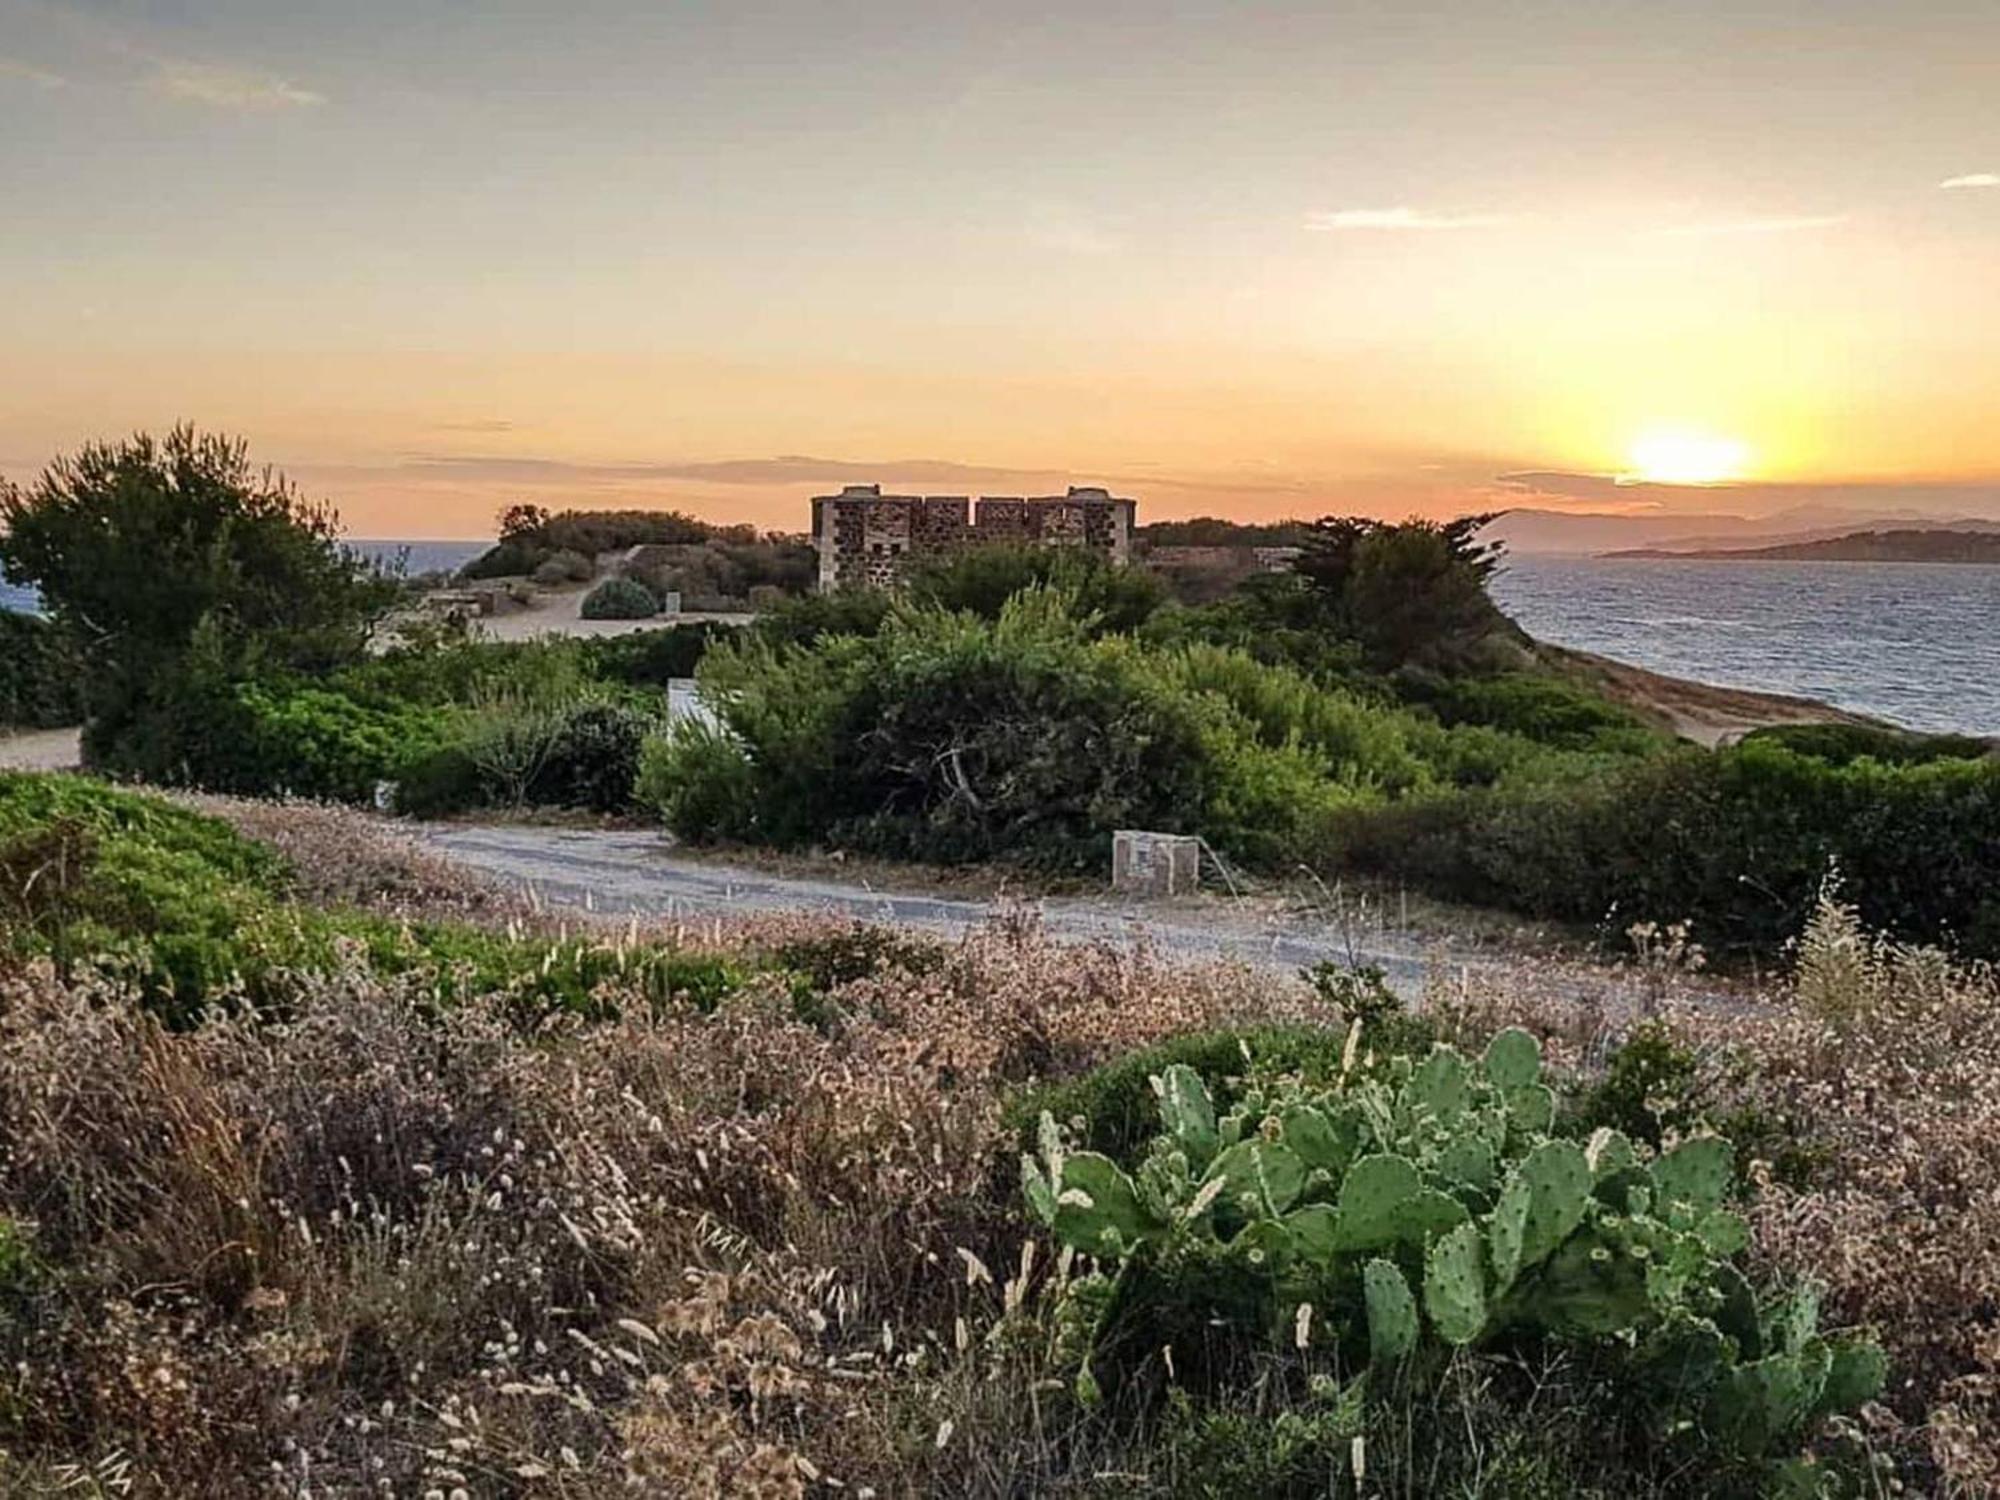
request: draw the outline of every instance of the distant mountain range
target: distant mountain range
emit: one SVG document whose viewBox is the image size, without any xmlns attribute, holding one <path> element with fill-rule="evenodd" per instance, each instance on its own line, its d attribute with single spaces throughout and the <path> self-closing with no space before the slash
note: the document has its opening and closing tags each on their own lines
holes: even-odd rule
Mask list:
<svg viewBox="0 0 2000 1500">
<path fill-rule="evenodd" d="M 1838 536 L 1748 548 L 1669 549 L 1641 548 L 1607 553 L 1612 558 L 1838 562 L 1899 562 L 2000 565 L 2000 525 L 1988 523 L 1976 528 L 1937 529 L 1909 528 L 1853 532 Z"/>
<path fill-rule="evenodd" d="M 1482 533 L 1487 539 L 1504 542 L 1513 553 L 1591 555 L 1637 550 L 1681 554 L 1810 544 L 1880 530 L 2000 535 L 2000 521 L 1979 517 L 1934 515 L 1910 511 L 1864 512 L 1812 506 L 1753 516 L 1723 513 L 1644 514 L 1564 511 L 1526 508 L 1503 512 Z"/>
</svg>

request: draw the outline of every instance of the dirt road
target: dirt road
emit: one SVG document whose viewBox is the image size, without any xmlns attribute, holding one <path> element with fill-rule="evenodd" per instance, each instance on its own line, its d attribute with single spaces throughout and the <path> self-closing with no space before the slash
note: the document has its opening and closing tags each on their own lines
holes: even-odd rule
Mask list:
<svg viewBox="0 0 2000 1500">
<path fill-rule="evenodd" d="M 605 914 L 666 917 L 806 910 L 953 935 L 993 919 L 1007 904 L 995 900 L 874 889 L 836 879 L 791 877 L 679 855 L 664 837 L 650 832 L 583 830 L 530 826 L 419 825 L 410 831 L 424 847 L 506 882 L 528 888 L 545 904 Z M 1103 896 L 1049 896 L 1031 902 L 1053 936 L 1065 941 L 1138 943 L 1194 960 L 1227 959 L 1287 974 L 1324 959 L 1381 966 L 1397 991 L 1414 996 L 1429 980 L 1467 974 L 1500 981 L 1517 972 L 1524 982 L 1623 1010 L 1636 1001 L 1636 980 L 1628 972 L 1578 965 L 1561 967 L 1495 950 L 1417 941 L 1380 926 L 1345 933 L 1323 915 L 1285 910 L 1272 903 L 1215 897 L 1144 903 Z"/>
</svg>

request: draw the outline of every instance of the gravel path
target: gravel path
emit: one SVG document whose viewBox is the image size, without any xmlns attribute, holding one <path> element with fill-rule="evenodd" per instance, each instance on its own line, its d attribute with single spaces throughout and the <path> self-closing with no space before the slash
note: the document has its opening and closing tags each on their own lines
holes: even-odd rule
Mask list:
<svg viewBox="0 0 2000 1500">
<path fill-rule="evenodd" d="M 790 910 L 818 911 L 952 935 L 986 922 L 1015 902 L 882 890 L 836 879 L 786 876 L 679 855 L 664 837 L 650 832 L 563 829 L 537 826 L 418 825 L 412 831 L 422 846 L 507 883 L 528 888 L 545 904 L 611 915 L 674 917 Z M 1635 1003 L 1634 979 L 1628 972 L 1585 966 L 1554 967 L 1549 961 L 1437 943 L 1425 944 L 1380 928 L 1348 936 L 1322 917 L 1279 910 L 1269 902 L 1211 898 L 1142 903 L 1106 896 L 1048 896 L 1030 901 L 1054 937 L 1067 941 L 1143 942 L 1157 950 L 1198 960 L 1228 959 L 1287 974 L 1324 959 L 1380 965 L 1397 991 L 1413 996 L 1433 977 L 1465 974 L 1503 981 L 1511 971 L 1546 992 L 1551 986 L 1581 1001 L 1623 1009 Z"/>
</svg>

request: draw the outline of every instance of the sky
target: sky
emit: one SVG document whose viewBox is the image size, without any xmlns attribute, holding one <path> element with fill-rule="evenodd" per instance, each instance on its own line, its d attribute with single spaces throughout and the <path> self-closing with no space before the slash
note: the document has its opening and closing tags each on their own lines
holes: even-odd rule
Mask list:
<svg viewBox="0 0 2000 1500">
<path fill-rule="evenodd" d="M 1504 504 L 1710 512 L 1821 503 L 2000 515 L 2000 16 L 1993 0 L 1557 0 L 1412 4 L 845 0 L 840 4 L 206 0 L 0 1 L 0 472 L 22 482 L 83 442 L 186 420 L 240 434 L 366 536 L 482 536 L 503 504 L 671 506 L 768 527 L 803 528 L 809 495 L 857 479 L 935 493 L 1016 493 L 1103 482 L 1140 499 L 1141 516 L 1447 513 Z"/>
</svg>

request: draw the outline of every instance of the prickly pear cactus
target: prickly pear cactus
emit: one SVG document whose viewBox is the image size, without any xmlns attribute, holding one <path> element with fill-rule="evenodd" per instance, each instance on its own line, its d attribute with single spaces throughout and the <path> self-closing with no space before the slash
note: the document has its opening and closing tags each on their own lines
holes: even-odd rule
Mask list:
<svg viewBox="0 0 2000 1500">
<path fill-rule="evenodd" d="M 1363 1132 L 1358 1114 L 1350 1111 L 1332 1110 L 1301 1103 L 1285 1110 L 1280 1117 L 1281 1140 L 1297 1154 L 1310 1170 L 1324 1171 L 1336 1179 L 1343 1174 L 1356 1155 Z"/>
<path fill-rule="evenodd" d="M 1399 1094 L 1399 1107 L 1408 1114 L 1420 1113 L 1434 1120 L 1448 1120 L 1464 1109 L 1469 1093 L 1469 1070 L 1463 1056 L 1454 1049 L 1439 1045 L 1417 1067 Z"/>
<path fill-rule="evenodd" d="M 1718 1136 L 1700 1136 L 1682 1142 L 1653 1161 L 1651 1171 L 1658 1203 L 1662 1206 L 1683 1202 L 1699 1210 L 1712 1210 L 1722 1205 L 1732 1181 L 1734 1152 L 1729 1142 Z"/>
<path fill-rule="evenodd" d="M 1416 1348 L 1419 1332 L 1419 1320 L 1416 1302 L 1400 1269 L 1391 1261 L 1374 1257 L 1364 1267 L 1363 1283 L 1371 1363 L 1378 1367 L 1386 1367 L 1407 1358 Z"/>
<path fill-rule="evenodd" d="M 1510 1171 L 1488 1229 L 1496 1280 L 1504 1289 L 1523 1271 L 1532 1269 L 1550 1256 L 1582 1221 L 1589 1202 L 1592 1179 L 1585 1153 L 1571 1142 L 1553 1139 L 1538 1146 Z"/>
<path fill-rule="evenodd" d="M 1467 1221 L 1437 1240 L 1427 1253 L 1424 1284 L 1425 1309 L 1440 1336 L 1451 1345 L 1463 1346 L 1475 1341 L 1487 1327 L 1487 1302 L 1485 1274 L 1482 1262 L 1482 1239 L 1477 1226 Z"/>
<path fill-rule="evenodd" d="M 1184 1064 L 1175 1064 L 1150 1081 L 1159 1102 L 1163 1124 L 1195 1166 L 1204 1166 L 1216 1153 L 1219 1143 L 1215 1111 L 1205 1083 L 1196 1071 Z"/>
<path fill-rule="evenodd" d="M 1113 1161 L 1097 1152 L 1072 1153 L 1063 1160 L 1060 1191 L 1056 1192 L 1053 1226 L 1059 1239 L 1097 1256 L 1116 1257 L 1139 1246 L 1163 1227 L 1142 1208 L 1134 1183 Z"/>
<path fill-rule="evenodd" d="M 1492 1190 L 1498 1178 L 1497 1153 L 1483 1134 L 1469 1128 L 1450 1137 L 1440 1149 L 1435 1160 L 1437 1173 L 1450 1185 L 1482 1193 Z"/>
<path fill-rule="evenodd" d="M 1503 1093 L 1532 1086 L 1540 1082 L 1540 1044 L 1533 1035 L 1519 1028 L 1508 1028 L 1497 1033 L 1490 1041 L 1484 1056 L 1484 1069 L 1487 1079 Z"/>
<path fill-rule="evenodd" d="M 1224 1115 L 1196 1071 L 1176 1064 L 1153 1080 L 1162 1130 L 1131 1170 L 1097 1153 L 1070 1150 L 1063 1131 L 1045 1114 L 1034 1154 L 1022 1157 L 1023 1195 L 1061 1244 L 1096 1257 L 1100 1270 L 1075 1282 L 1104 1304 L 1089 1321 L 1091 1341 L 1116 1326 L 1103 1310 L 1139 1285 L 1150 1298 L 1212 1298 L 1216 1328 L 1265 1326 L 1289 1341 L 1299 1307 L 1310 1302 L 1339 1345 L 1366 1344 L 1373 1367 L 1431 1368 L 1425 1357 L 1504 1333 L 1508 1339 L 1615 1341 L 1632 1355 L 1639 1398 L 1656 1403 L 1667 1426 L 1695 1423 L 1748 1456 L 1795 1447 L 1815 1422 L 1878 1394 L 1886 1373 L 1878 1345 L 1820 1333 L 1817 1295 L 1809 1286 L 1761 1305 L 1733 1261 L 1749 1243 L 1744 1221 L 1725 1206 L 1734 1185 L 1734 1152 L 1719 1136 L 1691 1137 L 1649 1160 L 1620 1132 L 1600 1129 L 1584 1145 L 1553 1135 L 1556 1105 L 1534 1036 L 1516 1028 L 1495 1035 L 1477 1063 L 1442 1045 L 1418 1060 L 1349 1053 L 1336 1079 L 1315 1085 L 1294 1076 L 1258 1076 L 1252 1057 Z"/>
<path fill-rule="evenodd" d="M 1423 1188 L 1416 1165 L 1402 1156 L 1380 1154 L 1360 1158 L 1346 1173 L 1339 1190 L 1339 1233 L 1341 1249 L 1355 1251 L 1384 1248 L 1400 1239 L 1406 1226 L 1402 1214 Z"/>
<path fill-rule="evenodd" d="M 1226 1149 L 1210 1164 L 1205 1180 L 1223 1182 L 1219 1201 L 1247 1219 L 1283 1214 L 1298 1198 L 1307 1177 L 1305 1165 L 1298 1155 L 1283 1143 L 1258 1138 L 1243 1141 Z"/>
</svg>

